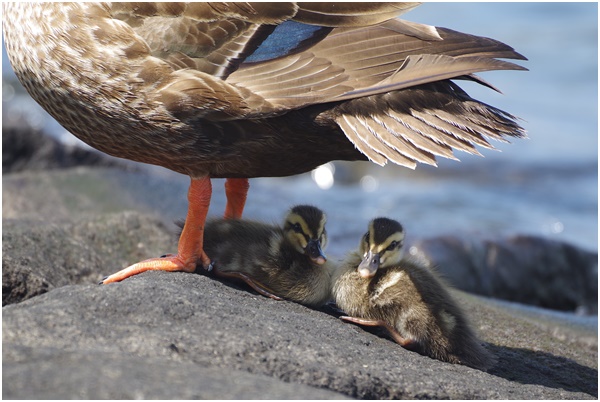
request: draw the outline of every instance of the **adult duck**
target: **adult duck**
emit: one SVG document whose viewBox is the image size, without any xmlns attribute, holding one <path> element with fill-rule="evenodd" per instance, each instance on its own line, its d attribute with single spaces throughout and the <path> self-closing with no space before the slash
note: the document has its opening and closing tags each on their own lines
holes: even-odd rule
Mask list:
<svg viewBox="0 0 600 402">
<path fill-rule="evenodd" d="M 416 3 L 17 3 L 4 5 L 4 35 L 7 53 L 16 74 L 31 96 L 65 128 L 91 146 L 110 155 L 162 166 L 190 177 L 188 212 L 176 254 L 140 262 L 106 278 L 103 283 L 115 282 L 145 270 L 194 271 L 198 260 L 207 268 L 211 260 L 203 249 L 203 229 L 212 192 L 211 178 L 224 178 L 227 201 L 224 217 L 241 217 L 248 189 L 248 178 L 301 174 L 331 160 L 370 160 L 382 166 L 389 161 L 412 168 L 419 162 L 435 164 L 435 155 L 454 159 L 452 148 L 477 154 L 476 146 L 491 147 L 485 138 L 521 137 L 525 134 L 512 115 L 470 98 L 452 79 L 468 79 L 490 86 L 473 74 L 480 71 L 524 68 L 498 58 L 525 59 L 510 47 L 495 40 L 396 19 L 401 14 L 415 7 Z"/>
</svg>

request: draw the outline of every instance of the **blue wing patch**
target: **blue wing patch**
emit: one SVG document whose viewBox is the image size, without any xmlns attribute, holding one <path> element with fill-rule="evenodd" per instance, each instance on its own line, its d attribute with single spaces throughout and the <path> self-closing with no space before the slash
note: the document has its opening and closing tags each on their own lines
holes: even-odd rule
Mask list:
<svg viewBox="0 0 600 402">
<path fill-rule="evenodd" d="M 273 31 L 260 45 L 253 53 L 244 60 L 244 64 L 262 62 L 282 57 L 302 51 L 324 38 L 333 28 L 305 24 L 292 21 L 286 21 L 276 27 Z"/>
</svg>

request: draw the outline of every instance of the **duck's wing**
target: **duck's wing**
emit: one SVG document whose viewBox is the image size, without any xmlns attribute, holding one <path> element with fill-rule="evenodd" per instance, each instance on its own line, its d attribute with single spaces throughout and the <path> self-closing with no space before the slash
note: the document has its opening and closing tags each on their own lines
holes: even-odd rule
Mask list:
<svg viewBox="0 0 600 402">
<path fill-rule="evenodd" d="M 526 59 L 509 46 L 496 40 L 399 20 L 394 20 L 375 26 L 356 28 L 336 28 L 325 39 L 306 51 L 286 58 L 248 66 L 244 65 L 230 77 L 229 81 L 260 95 L 273 105 L 295 108 L 315 103 L 346 101 L 323 113 L 322 118 L 335 121 L 354 145 L 373 162 L 383 165 L 389 161 L 412 168 L 419 162 L 436 165 L 435 155 L 455 159 L 452 148 L 478 155 L 476 145 L 487 148 L 493 148 L 486 138 L 504 141 L 504 137 L 520 137 L 526 135 L 514 116 L 471 98 L 450 79 L 468 79 L 496 89 L 474 73 L 491 70 L 527 70 L 521 66 L 500 59 L 504 58 L 521 60 Z"/>
<path fill-rule="evenodd" d="M 526 59 L 511 47 L 494 40 L 411 22 L 390 19 L 414 7 L 413 3 L 250 3 L 138 4 L 123 3 L 112 5 L 110 16 L 124 23 L 134 32 L 134 42 L 124 51 L 138 67 L 137 74 L 145 101 L 160 105 L 169 114 L 184 122 L 206 119 L 211 121 L 266 118 L 316 104 L 330 103 L 334 106 L 318 117 L 336 123 L 352 143 L 373 162 L 383 165 L 389 160 L 412 168 L 419 162 L 435 164 L 435 155 L 453 158 L 452 148 L 478 154 L 475 145 L 492 148 L 485 138 L 501 139 L 506 136 L 523 136 L 524 132 L 511 115 L 473 99 L 448 79 L 469 79 L 490 86 L 473 74 L 482 71 L 525 68 L 500 59 Z"/>
<path fill-rule="evenodd" d="M 165 60 L 175 69 L 189 68 L 210 74 L 224 80 L 245 61 L 251 63 L 262 62 L 291 55 L 306 49 L 319 42 L 335 27 L 357 27 L 381 23 L 397 16 L 417 6 L 420 3 L 304 3 L 283 2 L 273 3 L 254 3 L 234 2 L 228 3 L 205 2 L 201 3 L 113 3 L 110 7 L 111 16 L 128 24 L 146 43 L 152 56 Z"/>
<path fill-rule="evenodd" d="M 493 70 L 526 70 L 521 66 L 497 59 L 525 59 L 509 46 L 492 39 L 470 35 L 446 29 L 399 20 L 393 20 L 379 25 L 356 28 L 336 28 L 325 38 L 305 52 L 258 64 L 245 63 L 230 77 L 229 81 L 249 89 L 272 102 L 294 107 L 303 107 L 310 103 L 346 100 L 398 90 L 430 82 L 460 77 L 468 77 L 477 72 Z"/>
<path fill-rule="evenodd" d="M 415 7 L 418 3 L 283 3 L 116 3 L 100 8 L 99 16 L 104 17 L 94 33 L 95 37 L 110 36 L 111 42 L 124 53 L 139 82 L 135 92 L 146 94 L 145 101 L 163 106 L 168 113 L 183 121 L 201 119 L 222 120 L 266 117 L 313 103 L 312 96 L 291 104 L 277 104 L 243 85 L 248 82 L 227 79 L 243 64 L 259 65 L 275 60 L 270 68 L 280 71 L 277 61 L 283 60 L 288 64 L 304 51 L 325 38 L 334 27 L 357 27 L 384 22 Z M 312 80 L 322 80 L 324 75 L 333 80 L 339 88 L 325 95 L 339 94 L 354 89 L 337 81 L 337 67 L 323 74 L 315 74 L 315 68 L 320 71 L 320 59 L 306 64 L 307 59 L 314 60 L 313 56 L 304 54 L 300 56 L 303 76 L 316 76 Z M 324 100 L 326 96 L 320 95 L 319 100 Z M 295 92 L 306 89 L 294 88 Z"/>
</svg>

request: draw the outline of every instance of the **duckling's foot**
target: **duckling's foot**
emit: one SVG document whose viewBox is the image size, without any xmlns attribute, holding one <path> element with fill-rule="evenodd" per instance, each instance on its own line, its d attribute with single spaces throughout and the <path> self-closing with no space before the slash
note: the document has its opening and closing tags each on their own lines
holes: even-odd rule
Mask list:
<svg viewBox="0 0 600 402">
<path fill-rule="evenodd" d="M 256 281 L 246 274 L 241 272 L 223 272 L 214 267 L 211 263 L 212 267 L 211 272 L 216 276 L 221 278 L 242 280 L 260 294 L 278 301 L 283 301 L 284 299 L 276 295 L 269 289 L 265 286 Z"/>
<path fill-rule="evenodd" d="M 388 332 L 393 339 L 399 344 L 405 348 L 410 349 L 414 349 L 415 343 L 413 340 L 402 337 L 400 333 L 393 327 L 386 322 L 382 320 L 371 320 L 354 317 L 346 316 L 341 316 L 340 319 L 344 321 L 353 323 L 365 326 L 369 326 L 384 327 Z"/>
<path fill-rule="evenodd" d="M 241 219 L 249 188 L 249 180 L 245 178 L 227 178 L 225 184 L 225 189 L 227 201 L 224 217 L 228 219 L 232 218 L 235 219 Z"/>
</svg>

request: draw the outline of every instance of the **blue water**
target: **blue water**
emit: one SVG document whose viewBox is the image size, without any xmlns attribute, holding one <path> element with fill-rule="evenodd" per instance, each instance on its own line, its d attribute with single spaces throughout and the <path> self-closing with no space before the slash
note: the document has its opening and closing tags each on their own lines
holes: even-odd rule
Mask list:
<svg viewBox="0 0 600 402">
<path fill-rule="evenodd" d="M 330 252 L 340 255 L 355 245 L 370 219 L 381 214 L 402 220 L 411 239 L 453 233 L 490 237 L 522 233 L 539 235 L 570 242 L 590 250 L 598 251 L 598 5 L 594 3 L 427 3 L 404 15 L 406 19 L 494 38 L 509 44 L 530 60 L 519 63 L 529 68 L 530 72 L 508 71 L 479 74 L 504 92 L 499 94 L 471 83 L 460 84 L 474 97 L 519 116 L 528 132 L 529 140 L 515 140 L 512 144 L 495 144 L 502 152 L 483 150 L 484 158 L 457 153 L 462 162 L 440 160 L 438 169 L 420 166 L 414 171 L 390 166 L 382 168 L 366 163 L 336 164 L 334 177 L 329 177 L 332 169 L 321 169 L 316 177 L 325 182 L 320 187 L 310 174 L 284 179 L 254 179 L 245 216 L 277 221 L 290 204 L 308 202 L 322 207 L 329 214 Z M 3 80 L 3 122 L 25 116 L 35 125 L 66 141 L 76 140 L 19 92 L 13 84 Z M 3 52 L 3 77 L 10 79 L 12 73 Z"/>
</svg>

